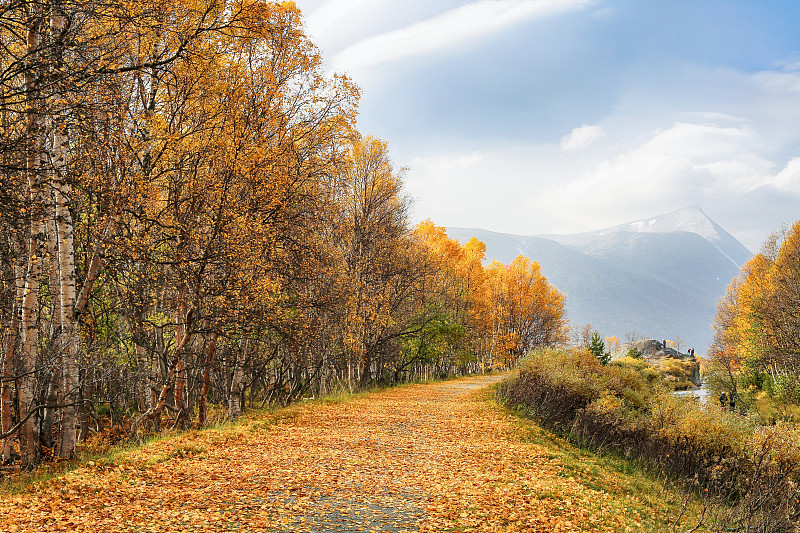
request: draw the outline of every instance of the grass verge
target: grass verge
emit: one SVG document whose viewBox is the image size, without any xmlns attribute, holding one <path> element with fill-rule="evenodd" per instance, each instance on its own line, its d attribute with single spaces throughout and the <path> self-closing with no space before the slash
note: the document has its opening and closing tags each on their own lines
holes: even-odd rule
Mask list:
<svg viewBox="0 0 800 533">
<path fill-rule="evenodd" d="M 491 397 L 485 401 L 493 401 L 498 409 L 504 410 L 513 417 L 523 440 L 532 446 L 544 448 L 548 459 L 560 466 L 559 476 L 573 481 L 585 489 L 610 496 L 611 501 L 598 502 L 596 511 L 612 513 L 633 526 L 626 526 L 625 531 L 653 533 L 695 531 L 699 532 L 710 531 L 704 527 L 695 528 L 700 521 L 703 511 L 703 502 L 696 494 L 667 477 L 656 473 L 647 465 L 633 459 L 628 459 L 611 450 L 601 451 L 581 445 L 569 439 L 569 435 L 561 436 L 541 427 L 522 406 L 511 408 Z M 619 523 L 607 523 L 607 531 L 618 531 Z M 548 497 L 544 493 L 539 497 Z"/>
</svg>

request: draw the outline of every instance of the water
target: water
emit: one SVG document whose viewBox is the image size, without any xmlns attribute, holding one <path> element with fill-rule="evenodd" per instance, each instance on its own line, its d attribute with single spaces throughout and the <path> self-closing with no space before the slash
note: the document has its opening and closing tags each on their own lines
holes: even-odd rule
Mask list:
<svg viewBox="0 0 800 533">
<path fill-rule="evenodd" d="M 679 397 L 695 397 L 702 404 L 707 403 L 710 396 L 710 391 L 706 387 L 704 382 L 699 388 L 691 390 L 681 391 L 676 391 L 672 393 Z"/>
</svg>

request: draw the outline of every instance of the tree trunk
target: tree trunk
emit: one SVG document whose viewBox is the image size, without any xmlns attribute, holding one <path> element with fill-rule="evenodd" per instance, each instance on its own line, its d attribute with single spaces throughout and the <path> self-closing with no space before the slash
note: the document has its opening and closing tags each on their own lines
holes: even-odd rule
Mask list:
<svg viewBox="0 0 800 533">
<path fill-rule="evenodd" d="M 39 303 L 38 295 L 43 271 L 43 260 L 46 252 L 45 241 L 45 197 L 43 189 L 44 170 L 41 113 L 41 103 L 39 99 L 39 76 L 34 66 L 29 66 L 25 73 L 28 121 L 27 127 L 28 143 L 26 166 L 30 205 L 30 239 L 24 289 L 21 308 L 21 333 L 19 378 L 17 382 L 19 414 L 21 420 L 35 407 L 36 379 L 36 360 L 39 341 L 38 317 Z M 30 467 L 40 461 L 38 421 L 36 416 L 30 416 L 19 429 L 20 450 L 24 467 Z M 27 14 L 30 20 L 27 33 L 27 51 L 30 62 L 35 65 L 40 59 L 40 15 L 29 10 Z"/>
<path fill-rule="evenodd" d="M 329 369 L 328 356 L 328 350 L 327 346 L 323 346 L 322 365 L 322 371 L 319 380 L 318 379 L 319 384 L 318 391 L 319 397 L 324 397 L 328 392 Z"/>
<path fill-rule="evenodd" d="M 81 401 L 77 358 L 80 352 L 80 344 L 78 318 L 76 311 L 76 278 L 74 244 L 74 227 L 70 211 L 71 189 L 66 178 L 66 154 L 67 136 L 66 125 L 59 123 L 61 117 L 55 114 L 52 141 L 52 159 L 53 169 L 51 182 L 53 190 L 58 249 L 60 311 L 59 317 L 63 342 L 62 363 L 62 388 L 66 405 L 63 410 L 62 419 L 60 457 L 65 458 L 74 457 L 77 439 L 78 412 Z M 63 67 L 63 50 L 60 42 L 64 27 L 64 19 L 61 5 L 55 3 L 52 8 L 50 23 L 52 35 L 59 40 L 54 45 L 54 67 L 59 70 Z"/>
<path fill-rule="evenodd" d="M 12 378 L 15 373 L 14 368 L 15 356 L 19 339 L 21 306 L 25 287 L 25 266 L 17 260 L 14 265 L 15 281 L 15 301 L 12 313 L 10 327 L 4 348 L 2 370 L 2 381 L 0 385 L 0 433 L 7 433 L 13 427 L 12 390 Z M 13 453 L 13 438 L 8 438 L 3 441 L 1 463 L 11 462 Z M 21 258 L 23 254 L 23 245 L 17 238 L 14 242 L 15 255 Z"/>
<path fill-rule="evenodd" d="M 76 434 L 78 442 L 83 443 L 88 439 L 90 420 L 92 417 L 92 403 L 86 399 L 91 398 L 93 394 L 92 381 L 88 375 L 93 369 L 86 369 L 82 372 L 78 368 L 78 386 L 75 393 L 77 403 L 74 407 L 76 410 Z"/>
<path fill-rule="evenodd" d="M 120 215 L 113 215 L 107 222 L 102 237 L 95 247 L 94 251 L 90 260 L 82 288 L 75 302 L 75 314 L 79 316 L 85 311 L 93 284 L 97 277 L 102 266 L 102 256 L 109 238 L 115 232 L 120 219 Z"/>
<path fill-rule="evenodd" d="M 235 362 L 234 370 L 231 382 L 230 392 L 228 400 L 228 410 L 227 415 L 229 419 L 236 419 L 241 415 L 243 402 L 243 385 L 244 365 L 248 348 L 248 338 L 243 335 L 240 341 Z"/>
<path fill-rule="evenodd" d="M 41 410 L 40 441 L 42 449 L 54 449 L 54 441 L 53 426 L 56 416 L 57 408 L 56 406 L 59 402 L 59 388 L 61 376 L 62 344 L 61 327 L 53 323 L 54 330 L 48 352 L 52 354 L 50 360 L 43 362 L 48 367 L 40 374 L 50 380 L 46 388 L 45 401 L 46 407 Z M 49 294 L 52 308 L 57 316 L 60 308 L 60 295 L 57 289 L 59 285 L 58 251 L 57 236 L 54 217 L 50 216 L 47 222 L 47 240 L 49 287 Z"/>
<path fill-rule="evenodd" d="M 149 385 L 150 377 L 150 366 L 146 356 L 146 349 L 137 343 L 135 343 L 134 347 L 136 355 L 136 369 L 139 376 L 136 383 L 137 397 L 137 406 L 140 412 L 145 412 L 153 406 Z"/>
<path fill-rule="evenodd" d="M 39 330 L 38 317 L 39 301 L 38 297 L 43 268 L 42 263 L 45 252 L 44 239 L 44 222 L 37 213 L 33 213 L 31 224 L 31 241 L 21 313 L 21 338 L 19 376 L 17 381 L 19 413 L 20 418 L 24 417 L 35 405 L 36 381 L 36 362 L 39 340 Z M 39 462 L 39 453 L 38 422 L 35 416 L 28 419 L 22 426 L 19 433 L 22 458 L 25 467 Z M 40 184 L 34 183 L 32 187 L 36 197 L 42 197 L 39 193 Z M 39 176 L 31 178 L 33 182 L 39 182 Z"/>
<path fill-rule="evenodd" d="M 178 418 L 177 423 L 182 423 L 181 418 L 185 413 L 185 406 L 186 374 L 183 350 L 176 350 L 175 354 L 176 359 L 175 372 L 174 406 L 178 412 Z M 187 336 L 188 324 L 183 321 L 185 315 L 186 301 L 188 291 L 185 286 L 181 286 L 178 292 L 178 304 L 176 314 L 176 320 L 175 337 L 176 343 Z"/>
<path fill-rule="evenodd" d="M 185 322 L 185 333 L 176 346 L 173 358 L 170 363 L 168 373 L 165 381 L 153 407 L 138 417 L 132 425 L 131 432 L 135 432 L 143 421 L 147 419 L 154 419 L 159 416 L 165 408 L 171 385 L 176 376 L 176 371 L 179 360 L 183 357 L 182 353 L 191 336 L 190 328 L 192 312 L 190 310 L 187 314 Z"/>
<path fill-rule="evenodd" d="M 206 425 L 207 419 L 207 395 L 210 389 L 211 380 L 210 377 L 210 366 L 216 351 L 218 337 L 219 335 L 215 328 L 214 332 L 207 348 L 206 357 L 204 362 L 203 377 L 203 383 L 198 402 L 198 427 L 202 428 Z"/>
</svg>

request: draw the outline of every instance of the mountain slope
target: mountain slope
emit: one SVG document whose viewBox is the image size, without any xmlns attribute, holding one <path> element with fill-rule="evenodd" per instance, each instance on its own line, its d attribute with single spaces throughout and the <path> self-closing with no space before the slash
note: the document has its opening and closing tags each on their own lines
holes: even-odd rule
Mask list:
<svg viewBox="0 0 800 533">
<path fill-rule="evenodd" d="M 650 337 L 673 339 L 679 336 L 687 342 L 686 348 L 693 347 L 703 353 L 711 340 L 711 329 L 717 301 L 723 295 L 728 284 L 751 254 L 745 247 L 695 206 L 664 215 L 597 231 L 571 235 L 516 236 L 477 229 L 448 228 L 448 234 L 464 243 L 473 236 L 487 244 L 487 258 L 509 263 L 520 253 L 539 262 L 546 277 L 566 295 L 569 317 L 574 326 L 590 323 L 603 334 L 623 337 L 630 330 Z"/>
</svg>

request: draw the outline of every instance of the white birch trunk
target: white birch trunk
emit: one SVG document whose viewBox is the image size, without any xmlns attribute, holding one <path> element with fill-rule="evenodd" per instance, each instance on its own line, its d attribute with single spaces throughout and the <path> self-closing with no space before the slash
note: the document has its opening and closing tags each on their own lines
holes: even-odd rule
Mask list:
<svg viewBox="0 0 800 533">
<path fill-rule="evenodd" d="M 74 244 L 74 227 L 69 207 L 71 202 L 71 190 L 66 178 L 66 158 L 67 134 L 65 125 L 57 122 L 61 119 L 56 115 L 52 140 L 52 160 L 53 170 L 51 183 L 54 197 L 54 216 L 57 234 L 59 275 L 59 292 L 60 300 L 59 319 L 61 327 L 62 350 L 62 389 L 66 406 L 62 412 L 61 443 L 59 454 L 62 458 L 70 458 L 74 456 L 77 439 L 78 414 L 80 398 L 79 373 L 77 360 L 80 349 L 78 318 L 76 311 L 76 278 Z M 64 29 L 62 6 L 57 3 L 52 6 L 50 23 L 51 33 L 54 37 L 60 36 Z M 56 42 L 55 63 L 56 68 L 63 68 L 63 49 Z"/>
<path fill-rule="evenodd" d="M 28 150 L 26 164 L 30 206 L 30 232 L 24 290 L 22 295 L 19 370 L 20 376 L 17 382 L 19 414 L 22 419 L 34 408 L 36 385 L 36 360 L 39 341 L 39 333 L 37 320 L 39 305 L 38 295 L 43 271 L 43 260 L 46 252 L 44 235 L 45 229 L 45 197 L 43 189 L 43 147 L 41 117 L 41 103 L 39 99 L 39 79 L 33 69 L 40 56 L 40 23 L 37 14 L 29 10 L 30 23 L 27 34 L 27 51 L 31 64 L 24 74 L 28 103 Z M 38 463 L 40 456 L 36 416 L 30 416 L 19 429 L 20 449 L 23 465 L 27 467 Z"/>
<path fill-rule="evenodd" d="M 55 216 L 58 238 L 58 247 L 60 314 L 62 357 L 62 373 L 63 379 L 62 388 L 66 405 L 63 410 L 62 419 L 60 457 L 69 458 L 74 455 L 77 438 L 77 415 L 79 408 L 80 396 L 78 363 L 77 359 L 80 352 L 78 318 L 75 307 L 76 301 L 76 281 L 74 247 L 74 229 L 69 207 L 71 190 L 62 175 L 65 170 L 64 159 L 64 146 L 65 136 L 56 132 L 54 139 L 55 168 L 53 183 L 55 199 Z"/>
<path fill-rule="evenodd" d="M 39 307 L 39 291 L 43 269 L 43 258 L 45 254 L 44 237 L 45 223 L 37 213 L 33 213 L 31 224 L 31 242 L 21 308 L 21 334 L 19 378 L 17 382 L 20 417 L 24 417 L 35 406 L 36 374 L 36 362 L 39 339 L 38 311 Z M 35 464 L 39 458 L 38 430 L 36 416 L 28 418 L 20 429 L 20 444 L 23 463 L 27 465 Z M 31 179 L 32 196 L 41 200 L 41 188 L 40 177 L 34 175 Z M 36 163 L 29 165 L 29 171 L 36 173 L 38 158 L 34 155 L 31 159 L 37 159 Z"/>
</svg>

